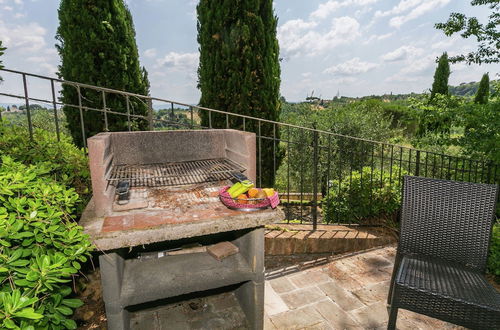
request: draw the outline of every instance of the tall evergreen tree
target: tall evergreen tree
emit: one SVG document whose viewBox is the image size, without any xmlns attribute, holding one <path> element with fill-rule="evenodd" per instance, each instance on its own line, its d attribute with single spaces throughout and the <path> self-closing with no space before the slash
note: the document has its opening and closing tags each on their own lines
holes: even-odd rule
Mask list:
<svg viewBox="0 0 500 330">
<path fill-rule="evenodd" d="M 448 60 L 448 56 L 446 52 L 441 55 L 438 61 L 438 65 L 435 72 L 434 76 L 434 80 L 432 86 L 430 100 L 432 101 L 436 94 L 448 95 L 448 83 L 450 72 L 450 68 Z"/>
<path fill-rule="evenodd" d="M 201 91 L 200 105 L 202 106 L 275 121 L 279 119 L 280 109 L 279 93 L 280 83 L 279 47 L 276 35 L 277 20 L 272 7 L 272 0 L 243 0 L 239 1 L 223 0 L 201 0 L 197 6 L 198 22 L 198 38 L 200 54 L 200 62 L 198 70 L 198 86 Z M 258 161 L 261 169 L 260 177 L 264 186 L 271 186 L 274 181 L 275 171 L 281 159 L 277 145 L 272 140 L 261 139 L 260 143 L 261 157 Z M 207 112 L 201 113 L 202 125 L 220 128 L 226 128 L 226 116 L 213 113 L 210 119 Z M 262 136 L 279 138 L 279 132 L 271 124 L 261 123 L 260 130 Z M 247 120 L 245 130 L 259 133 L 259 125 L 255 120 Z M 228 124 L 230 128 L 243 129 L 243 119 L 232 118 Z"/>
<path fill-rule="evenodd" d="M 61 59 L 59 70 L 60 77 L 66 80 L 115 89 L 144 95 L 148 94 L 148 83 L 143 70 L 140 66 L 138 52 L 135 39 L 135 32 L 131 15 L 123 0 L 95 0 L 91 1 L 71 0 L 62 0 L 58 11 L 60 24 L 58 28 L 56 38 L 60 43 L 56 45 Z M 86 138 L 105 130 L 104 114 L 96 111 L 83 111 Z M 68 123 L 68 127 L 76 144 L 81 146 L 83 142 L 81 131 L 80 115 L 77 107 L 64 106 L 64 110 Z M 82 88 L 82 100 L 83 106 L 100 109 L 104 108 L 102 93 Z M 126 112 L 126 99 L 122 96 L 106 93 L 106 107 L 118 112 Z M 127 116 L 108 114 L 108 127 L 110 131 L 127 130 Z M 76 88 L 72 86 L 63 85 L 61 99 L 64 104 L 78 105 L 78 96 Z M 147 115 L 147 104 L 134 98 L 130 98 L 130 105 L 132 113 L 138 115 Z M 133 128 L 138 129 L 147 129 L 147 121 L 134 119 Z"/>
<path fill-rule="evenodd" d="M 478 104 L 488 104 L 490 86 L 489 85 L 489 77 L 488 73 L 487 73 L 482 76 L 482 77 L 481 81 L 480 81 L 478 89 L 474 99 L 474 102 Z"/>
</svg>

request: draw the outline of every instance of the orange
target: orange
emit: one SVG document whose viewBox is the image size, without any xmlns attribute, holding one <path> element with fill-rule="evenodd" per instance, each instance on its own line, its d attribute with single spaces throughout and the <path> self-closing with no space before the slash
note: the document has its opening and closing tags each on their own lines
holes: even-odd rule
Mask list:
<svg viewBox="0 0 500 330">
<path fill-rule="evenodd" d="M 259 192 L 259 189 L 255 188 L 250 188 L 252 189 L 249 189 L 247 193 L 250 198 L 255 198 Z"/>
<path fill-rule="evenodd" d="M 246 194 L 240 194 L 237 198 L 237 202 L 241 204 L 248 204 L 247 198 L 248 200 L 248 198 Z"/>
</svg>

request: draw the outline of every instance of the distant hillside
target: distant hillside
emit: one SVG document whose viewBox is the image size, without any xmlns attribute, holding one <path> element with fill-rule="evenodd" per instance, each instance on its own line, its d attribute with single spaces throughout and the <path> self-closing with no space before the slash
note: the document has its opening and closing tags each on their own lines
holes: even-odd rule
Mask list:
<svg viewBox="0 0 500 330">
<path fill-rule="evenodd" d="M 470 82 L 468 83 L 462 83 L 458 86 L 449 86 L 449 90 L 450 94 L 454 95 L 463 96 L 472 96 L 476 94 L 477 90 L 478 90 L 479 82 Z"/>
</svg>

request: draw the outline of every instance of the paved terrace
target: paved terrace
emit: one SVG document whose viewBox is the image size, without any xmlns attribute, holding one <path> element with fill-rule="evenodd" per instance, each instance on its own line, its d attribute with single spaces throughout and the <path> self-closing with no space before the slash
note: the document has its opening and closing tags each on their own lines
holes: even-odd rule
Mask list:
<svg viewBox="0 0 500 330">
<path fill-rule="evenodd" d="M 316 267 L 301 271 L 295 268 L 283 269 L 268 273 L 265 290 L 265 330 L 280 329 L 386 329 L 388 317 L 386 303 L 391 275 L 396 251 L 395 247 L 385 247 L 353 255 L 338 258 L 332 261 Z M 401 309 L 398 314 L 397 329 L 464 329 L 458 326 Z"/>
</svg>

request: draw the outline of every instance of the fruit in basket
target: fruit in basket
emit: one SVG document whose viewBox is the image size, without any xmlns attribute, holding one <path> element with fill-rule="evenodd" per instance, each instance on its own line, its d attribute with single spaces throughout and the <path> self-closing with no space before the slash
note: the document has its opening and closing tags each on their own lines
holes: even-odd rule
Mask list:
<svg viewBox="0 0 500 330">
<path fill-rule="evenodd" d="M 274 195 L 275 193 L 275 192 L 273 188 L 265 188 L 263 189 L 262 189 L 268 198 L 269 197 L 270 197 Z"/>
<path fill-rule="evenodd" d="M 237 198 L 237 202 L 241 204 L 248 204 L 248 200 L 247 200 L 248 198 L 246 194 L 239 194 Z"/>
<path fill-rule="evenodd" d="M 254 185 L 251 181 L 247 180 L 244 181 L 235 183 L 234 185 L 230 187 L 227 191 L 233 199 L 240 195 L 245 193 L 250 189 L 254 187 Z"/>
<path fill-rule="evenodd" d="M 260 189 L 256 188 L 253 188 L 249 189 L 247 193 L 250 199 L 251 198 L 256 198 L 257 194 L 259 193 Z"/>
<path fill-rule="evenodd" d="M 267 198 L 267 196 L 265 192 L 261 190 L 259 190 L 259 191 L 255 197 L 257 199 L 263 199 Z"/>
</svg>

